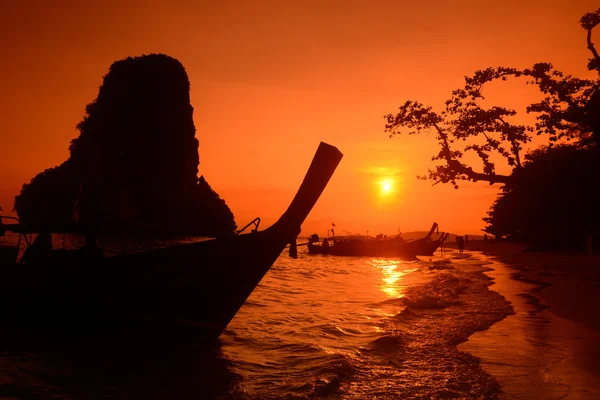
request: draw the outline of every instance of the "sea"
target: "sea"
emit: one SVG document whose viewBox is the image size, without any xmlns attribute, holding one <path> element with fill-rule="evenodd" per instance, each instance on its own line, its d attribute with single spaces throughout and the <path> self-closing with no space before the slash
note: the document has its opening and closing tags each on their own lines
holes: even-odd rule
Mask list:
<svg viewBox="0 0 600 400">
<path fill-rule="evenodd" d="M 492 261 L 479 251 L 467 251 L 462 255 L 452 250 L 411 261 L 383 258 L 311 255 L 301 246 L 297 259 L 290 258 L 285 250 L 240 310 L 217 342 L 211 345 L 173 338 L 168 343 L 146 340 L 142 335 L 134 344 L 104 343 L 101 338 L 73 342 L 13 343 L 4 339 L 0 348 L 0 399 L 353 399 L 494 399 L 503 397 L 503 387 L 478 357 L 462 347 L 469 337 L 490 327 L 514 314 L 514 308 L 505 296 L 495 290 L 490 272 L 507 267 Z"/>
</svg>

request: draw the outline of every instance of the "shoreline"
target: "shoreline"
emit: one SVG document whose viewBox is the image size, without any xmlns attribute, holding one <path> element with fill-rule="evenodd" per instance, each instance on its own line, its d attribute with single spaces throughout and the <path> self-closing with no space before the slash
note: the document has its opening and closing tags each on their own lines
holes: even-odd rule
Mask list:
<svg viewBox="0 0 600 400">
<path fill-rule="evenodd" d="M 594 329 L 600 331 L 600 316 L 597 312 L 600 308 L 600 254 L 589 255 L 584 253 L 560 252 L 523 252 L 527 245 L 516 243 L 500 243 L 477 247 L 482 253 L 514 269 L 514 278 L 542 286 L 533 290 L 534 296 L 538 297 L 541 303 L 549 308 L 551 313 L 566 319 L 589 326 Z"/>
<path fill-rule="evenodd" d="M 498 380 L 502 387 L 501 398 L 515 399 L 532 398 L 557 399 L 600 398 L 600 347 L 600 319 L 597 312 L 600 302 L 600 256 L 574 253 L 523 253 L 524 244 L 500 243 L 476 246 L 470 242 L 465 251 L 481 257 L 483 262 L 493 262 L 487 266 L 493 269 L 485 273 L 494 279 L 494 284 L 489 288 L 505 297 L 513 306 L 515 313 L 500 321 L 485 331 L 476 332 L 458 348 L 479 358 L 483 368 Z"/>
</svg>

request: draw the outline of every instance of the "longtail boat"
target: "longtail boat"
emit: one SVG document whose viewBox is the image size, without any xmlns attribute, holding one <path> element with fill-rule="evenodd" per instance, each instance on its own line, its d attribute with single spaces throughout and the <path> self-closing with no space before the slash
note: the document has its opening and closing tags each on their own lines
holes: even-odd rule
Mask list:
<svg viewBox="0 0 600 400">
<path fill-rule="evenodd" d="M 338 149 L 325 143 L 321 143 L 300 188 L 287 210 L 276 223 L 265 230 L 202 241 L 107 257 L 91 255 L 83 251 L 53 250 L 46 256 L 29 258 L 29 263 L 17 262 L 15 249 L 5 249 L 0 270 L 0 327 L 15 326 L 72 333 L 124 328 L 141 328 L 149 332 L 158 330 L 170 332 L 181 330 L 211 340 L 217 339 L 288 244 L 293 255 L 301 225 L 319 198 L 343 156 Z"/>
<path fill-rule="evenodd" d="M 338 256 L 351 256 L 384 257 L 410 259 L 414 259 L 418 256 L 431 256 L 437 250 L 447 237 L 446 233 L 442 233 L 436 240 L 431 239 L 439 224 L 434 222 L 429 232 L 425 237 L 410 241 L 406 241 L 400 236 L 389 237 L 381 235 L 376 237 L 356 235 L 352 236 L 333 236 L 322 240 L 316 235 L 311 236 L 307 245 L 310 254 L 326 254 Z"/>
</svg>

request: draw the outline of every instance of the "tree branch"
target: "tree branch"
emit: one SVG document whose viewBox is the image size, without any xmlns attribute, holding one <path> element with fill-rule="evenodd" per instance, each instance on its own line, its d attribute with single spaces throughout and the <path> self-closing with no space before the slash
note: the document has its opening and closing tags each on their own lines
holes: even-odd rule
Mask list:
<svg viewBox="0 0 600 400">
<path fill-rule="evenodd" d="M 593 55 L 593 58 L 589 60 L 588 67 L 589 70 L 597 70 L 600 74 L 600 57 L 593 44 L 592 39 L 592 31 L 600 22 L 600 9 L 595 10 L 595 11 L 587 13 L 580 19 L 580 23 L 581 27 L 587 31 L 587 47 Z"/>
<path fill-rule="evenodd" d="M 592 41 L 592 28 L 588 29 L 587 30 L 587 47 L 592 53 L 596 61 L 600 62 L 600 56 L 596 50 L 594 45 Z"/>
<path fill-rule="evenodd" d="M 522 167 L 520 157 L 519 149 L 519 145 L 517 141 L 514 138 L 512 139 L 509 138 L 510 143 L 511 141 L 512 146 L 511 148 L 513 153 L 515 156 L 515 162 L 517 167 L 520 168 Z M 508 122 L 506 122 L 503 118 L 499 116 L 498 118 L 504 125 L 505 126 L 509 126 Z"/>
<path fill-rule="evenodd" d="M 403 132 L 399 128 L 407 128 L 409 135 L 436 129 L 439 152 L 430 159 L 438 163 L 425 175 L 417 178 L 431 180 L 437 183 L 452 183 L 456 189 L 458 180 L 485 181 L 491 184 L 513 182 L 513 175 L 519 175 L 521 169 L 526 168 L 528 158 L 523 146 L 531 141 L 535 134 L 548 136 L 550 144 L 562 140 L 580 139 L 579 145 L 589 140 L 590 132 L 600 149 L 600 80 L 581 79 L 555 70 L 551 63 L 536 63 L 531 68 L 521 69 L 502 67 L 490 67 L 465 77 L 465 87 L 452 91 L 452 97 L 445 102 L 445 109 L 437 114 L 432 108 L 415 101 L 405 101 L 397 113 L 383 116 L 388 120 L 384 131 L 392 136 Z M 526 113 L 536 113 L 535 125 L 511 123 L 509 118 L 517 114 L 516 110 L 510 108 L 495 106 L 488 109 L 482 107 L 484 84 L 497 80 L 504 81 L 511 77 L 515 78 L 526 77 L 526 83 L 535 85 L 544 99 L 526 106 Z M 583 16 L 580 21 L 582 28 L 587 31 L 588 48 L 593 55 L 588 64 L 588 69 L 600 72 L 600 56 L 592 41 L 592 29 L 600 24 L 600 9 Z M 496 174 L 495 164 L 489 157 L 495 152 L 503 157 L 512 169 L 509 175 Z M 483 163 L 483 170 L 476 171 L 463 161 L 465 152 L 474 151 Z M 486 142 L 471 142 L 467 141 L 484 137 Z"/>
<path fill-rule="evenodd" d="M 476 172 L 471 168 L 450 157 L 446 158 L 447 163 L 450 168 L 457 173 L 465 175 L 470 180 L 474 182 L 481 181 L 485 181 L 491 183 L 489 184 L 501 183 L 505 184 L 509 182 L 511 178 L 510 176 L 494 174 L 488 174 Z"/>
<path fill-rule="evenodd" d="M 481 181 L 486 181 L 491 184 L 500 183 L 507 183 L 510 179 L 510 177 L 505 175 L 489 174 L 475 172 L 471 167 L 468 167 L 452 157 L 452 153 L 447 140 L 447 136 L 437 124 L 433 124 L 440 135 L 442 142 L 442 149 L 441 154 L 446 161 L 448 167 L 458 174 L 462 174 L 474 182 Z"/>
</svg>

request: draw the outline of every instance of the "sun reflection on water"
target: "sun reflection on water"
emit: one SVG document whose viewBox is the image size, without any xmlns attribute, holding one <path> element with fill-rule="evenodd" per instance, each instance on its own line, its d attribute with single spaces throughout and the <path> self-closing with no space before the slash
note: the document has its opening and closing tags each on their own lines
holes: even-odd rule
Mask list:
<svg viewBox="0 0 600 400">
<path fill-rule="evenodd" d="M 404 266 L 401 261 L 385 259 L 374 259 L 372 262 L 375 267 L 382 273 L 382 283 L 379 287 L 381 291 L 391 298 L 400 298 L 404 296 L 404 286 L 400 284 L 402 277 L 410 273 L 415 271 L 415 269 L 407 270 L 402 270 Z"/>
</svg>

